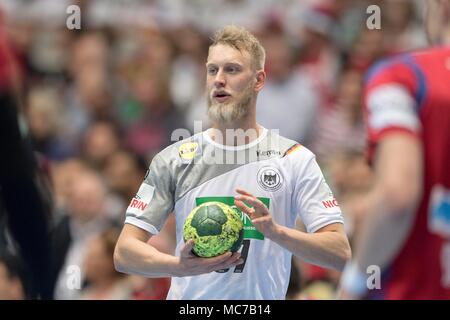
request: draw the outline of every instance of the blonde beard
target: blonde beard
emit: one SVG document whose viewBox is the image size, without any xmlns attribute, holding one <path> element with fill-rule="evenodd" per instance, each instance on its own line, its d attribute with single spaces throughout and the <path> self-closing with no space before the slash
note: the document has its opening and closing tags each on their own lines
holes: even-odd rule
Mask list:
<svg viewBox="0 0 450 320">
<path fill-rule="evenodd" d="M 250 105 L 252 97 L 252 89 L 250 86 L 246 88 L 241 99 L 235 103 L 218 103 L 212 101 L 211 97 L 208 97 L 208 116 L 210 120 L 214 123 L 227 124 L 235 123 L 245 118 L 248 114 L 250 110 Z"/>
</svg>

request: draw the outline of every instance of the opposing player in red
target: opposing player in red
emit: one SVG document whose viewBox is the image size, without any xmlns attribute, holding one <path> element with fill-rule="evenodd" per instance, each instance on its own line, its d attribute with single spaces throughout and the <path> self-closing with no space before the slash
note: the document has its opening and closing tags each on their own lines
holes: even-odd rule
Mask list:
<svg viewBox="0 0 450 320">
<path fill-rule="evenodd" d="M 450 299 L 450 6 L 450 0 L 429 0 L 427 11 L 427 32 L 434 47 L 422 51 L 401 55 L 379 63 L 368 74 L 364 96 L 365 112 L 369 141 L 369 158 L 374 166 L 376 181 L 370 194 L 363 200 L 366 215 L 355 244 L 356 253 L 352 262 L 347 264 L 341 280 L 341 298 L 410 299 Z M 379 282 L 376 275 L 379 269 L 380 273 Z"/>
</svg>

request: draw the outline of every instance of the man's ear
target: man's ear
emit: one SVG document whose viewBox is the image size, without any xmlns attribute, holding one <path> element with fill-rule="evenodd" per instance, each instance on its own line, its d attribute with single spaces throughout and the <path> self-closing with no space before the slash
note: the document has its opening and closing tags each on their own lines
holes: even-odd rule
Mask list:
<svg viewBox="0 0 450 320">
<path fill-rule="evenodd" d="M 266 76 L 266 74 L 264 70 L 259 70 L 258 72 L 257 70 L 255 77 L 256 81 L 255 85 L 255 89 L 258 93 L 263 87 L 265 82 Z"/>
</svg>

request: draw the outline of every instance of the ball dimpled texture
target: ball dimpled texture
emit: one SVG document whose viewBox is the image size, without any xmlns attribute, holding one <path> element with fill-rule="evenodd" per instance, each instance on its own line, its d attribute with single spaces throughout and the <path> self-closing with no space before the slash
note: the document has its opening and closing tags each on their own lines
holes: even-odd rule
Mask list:
<svg viewBox="0 0 450 320">
<path fill-rule="evenodd" d="M 231 207 L 225 204 L 218 202 L 207 202 L 196 207 L 190 212 L 184 224 L 183 230 L 184 240 L 194 239 L 194 246 L 192 250 L 195 255 L 202 257 L 212 257 L 220 255 L 228 251 L 234 252 L 240 249 L 243 239 L 243 224 L 239 214 Z"/>
</svg>

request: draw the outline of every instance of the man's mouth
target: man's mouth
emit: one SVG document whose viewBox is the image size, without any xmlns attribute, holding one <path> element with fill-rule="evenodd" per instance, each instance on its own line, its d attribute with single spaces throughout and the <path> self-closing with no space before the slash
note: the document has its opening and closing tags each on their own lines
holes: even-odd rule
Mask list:
<svg viewBox="0 0 450 320">
<path fill-rule="evenodd" d="M 225 91 L 217 91 L 213 93 L 213 97 L 216 101 L 221 102 L 225 102 L 229 97 L 230 99 L 231 95 Z"/>
</svg>

